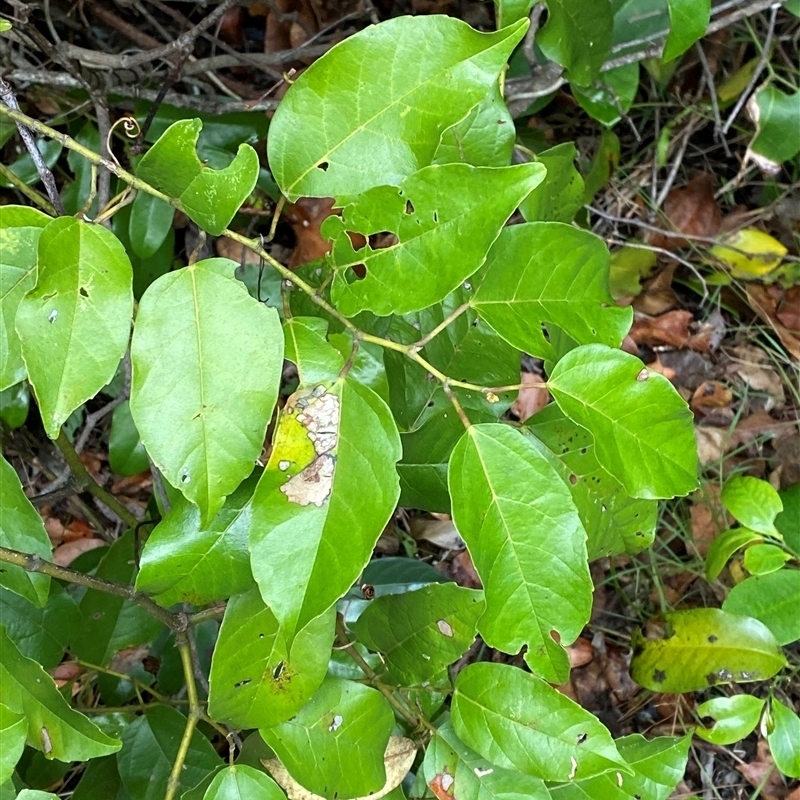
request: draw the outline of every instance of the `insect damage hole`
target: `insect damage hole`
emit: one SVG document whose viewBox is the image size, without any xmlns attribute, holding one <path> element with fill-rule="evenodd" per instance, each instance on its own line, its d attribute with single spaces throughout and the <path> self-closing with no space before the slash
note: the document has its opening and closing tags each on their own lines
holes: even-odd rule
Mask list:
<svg viewBox="0 0 800 800">
<path fill-rule="evenodd" d="M 323 162 L 318 163 L 317 168 L 326 173 L 330 165 L 328 161 L 323 161 Z"/>
</svg>

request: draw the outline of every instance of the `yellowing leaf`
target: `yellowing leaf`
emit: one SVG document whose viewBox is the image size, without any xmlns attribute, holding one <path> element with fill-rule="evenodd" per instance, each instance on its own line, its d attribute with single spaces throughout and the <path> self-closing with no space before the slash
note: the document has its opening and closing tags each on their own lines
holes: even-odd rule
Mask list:
<svg viewBox="0 0 800 800">
<path fill-rule="evenodd" d="M 710 254 L 732 270 L 735 276 L 745 279 L 752 279 L 766 275 L 778 267 L 787 251 L 786 247 L 772 236 L 757 229 L 744 229 L 724 239 L 725 243 L 714 245 L 710 250 Z"/>
</svg>

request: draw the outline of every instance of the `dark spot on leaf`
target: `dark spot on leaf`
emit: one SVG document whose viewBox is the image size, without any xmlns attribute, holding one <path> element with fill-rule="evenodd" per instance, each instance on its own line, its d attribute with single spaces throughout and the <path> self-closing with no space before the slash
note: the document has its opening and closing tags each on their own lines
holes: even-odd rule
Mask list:
<svg viewBox="0 0 800 800">
<path fill-rule="evenodd" d="M 581 745 L 582 744 L 587 740 L 588 736 L 588 734 L 584 733 L 582 733 L 578 735 L 577 740 L 577 745 Z"/>
<path fill-rule="evenodd" d="M 713 644 L 714 643 L 718 640 L 717 636 L 712 634 L 708 636 L 708 642 Z"/>
<path fill-rule="evenodd" d="M 666 673 L 665 671 L 657 669 L 653 671 L 653 680 L 657 683 L 663 683 L 666 679 Z"/>
<path fill-rule="evenodd" d="M 95 611 L 92 617 L 94 620 L 98 620 L 102 618 L 103 617 L 103 613 L 99 611 Z"/>
<path fill-rule="evenodd" d="M 252 680 L 248 678 L 238 682 L 234 684 L 234 688 L 239 688 L 248 685 L 251 681 Z"/>
<path fill-rule="evenodd" d="M 571 485 L 575 485 L 577 483 L 578 479 L 576 475 L 572 473 L 569 477 L 569 481 Z"/>
<path fill-rule="evenodd" d="M 363 263 L 361 264 L 356 264 L 351 266 L 352 274 L 356 280 L 363 280 L 366 276 L 366 267 Z"/>
<path fill-rule="evenodd" d="M 711 686 L 715 686 L 718 680 L 718 676 L 714 673 L 710 673 L 705 676 L 707 683 Z"/>
<path fill-rule="evenodd" d="M 261 639 L 263 639 L 265 635 L 264 633 L 260 633 L 258 638 Z"/>
<path fill-rule="evenodd" d="M 587 452 L 587 448 L 585 447 L 583 448 L 581 448 L 580 453 L 582 454 L 586 454 Z"/>
<path fill-rule="evenodd" d="M 434 211 L 433 215 L 433 219 L 434 223 L 438 223 L 439 219 L 438 216 L 438 212 Z"/>
<path fill-rule="evenodd" d="M 317 165 L 319 169 L 325 172 L 328 170 L 329 166 L 329 162 L 325 161 Z"/>
<path fill-rule="evenodd" d="M 415 209 L 413 205 L 409 199 L 406 204 L 405 211 L 406 214 L 409 215 L 413 214 Z"/>
<path fill-rule="evenodd" d="M 429 407 L 429 408 L 434 406 L 434 401 L 432 400 L 428 402 L 427 407 Z"/>
<path fill-rule="evenodd" d="M 285 670 L 285 661 L 280 661 L 276 666 L 273 671 L 272 675 L 274 680 L 279 680 L 283 674 Z"/>
<path fill-rule="evenodd" d="M 88 298 L 89 294 L 85 287 L 82 286 L 79 288 L 79 292 L 82 297 Z"/>
</svg>

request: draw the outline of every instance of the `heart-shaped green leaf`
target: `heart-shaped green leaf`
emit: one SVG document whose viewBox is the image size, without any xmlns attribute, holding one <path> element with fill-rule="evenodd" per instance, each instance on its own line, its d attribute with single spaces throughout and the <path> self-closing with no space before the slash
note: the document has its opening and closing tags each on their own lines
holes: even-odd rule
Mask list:
<svg viewBox="0 0 800 800">
<path fill-rule="evenodd" d="M 751 695 L 741 694 L 730 696 L 713 698 L 699 705 L 696 710 L 697 716 L 701 718 L 710 717 L 715 720 L 713 726 L 708 728 L 699 727 L 695 729 L 695 734 L 702 739 L 721 746 L 733 744 L 742 740 L 754 730 L 760 719 L 766 700 Z"/>
</svg>

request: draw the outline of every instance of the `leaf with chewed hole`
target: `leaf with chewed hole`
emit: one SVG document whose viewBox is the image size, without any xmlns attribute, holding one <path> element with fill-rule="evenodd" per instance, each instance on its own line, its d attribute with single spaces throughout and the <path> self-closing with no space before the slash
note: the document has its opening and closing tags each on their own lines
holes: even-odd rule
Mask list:
<svg viewBox="0 0 800 800">
<path fill-rule="evenodd" d="M 17 310 L 16 329 L 22 343 L 22 353 L 35 394 L 46 433 L 53 439 L 58 437 L 61 426 L 76 409 L 99 392 L 112 379 L 127 348 L 133 307 L 132 268 L 123 245 L 113 234 L 102 226 L 69 217 L 61 217 L 49 223 L 41 232 L 38 243 L 38 281 L 35 288 L 23 298 Z"/>
<path fill-rule="evenodd" d="M 290 201 L 302 196 L 327 197 L 357 194 L 375 186 L 398 183 L 407 176 L 432 162 L 444 131 L 458 123 L 487 96 L 516 44 L 520 41 L 528 25 L 526 20 L 494 33 L 480 33 L 456 18 L 441 16 L 400 17 L 366 29 L 344 40 L 315 61 L 290 87 L 271 122 L 268 140 L 268 157 L 276 181 Z"/>
<path fill-rule="evenodd" d="M 458 163 L 426 167 L 404 179 L 399 186 L 377 186 L 346 202 L 341 216 L 331 215 L 322 225 L 323 236 L 334 239 L 329 261 L 335 270 L 331 296 L 338 310 L 349 318 L 366 309 L 380 316 L 418 311 L 442 300 L 482 265 L 491 246 L 522 199 L 544 179 L 545 169 L 541 164 L 527 164 L 501 168 L 477 167 Z M 368 236 L 385 231 L 395 234 L 397 243 L 374 250 L 368 243 L 356 250 L 349 234 L 355 232 Z M 366 270 L 362 278 L 356 270 Z M 486 196 L 492 198 L 490 205 L 485 202 Z"/>
</svg>

